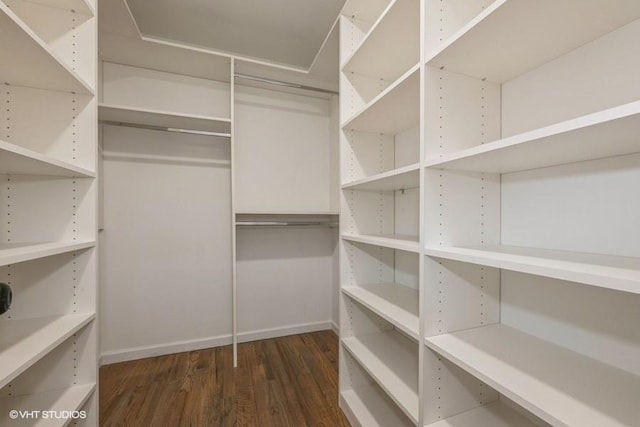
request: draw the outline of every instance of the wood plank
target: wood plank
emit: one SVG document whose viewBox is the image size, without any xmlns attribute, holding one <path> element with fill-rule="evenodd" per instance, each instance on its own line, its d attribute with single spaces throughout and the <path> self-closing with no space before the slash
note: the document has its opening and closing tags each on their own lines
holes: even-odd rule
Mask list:
<svg viewBox="0 0 640 427">
<path fill-rule="evenodd" d="M 126 362 L 105 366 L 100 369 L 100 426 L 141 425 L 204 426 L 236 426 L 287 427 L 320 426 L 345 427 L 349 425 L 338 405 L 338 338 L 332 330 L 241 344 L 238 349 L 238 368 L 233 368 L 232 350 L 229 346 Z"/>
</svg>

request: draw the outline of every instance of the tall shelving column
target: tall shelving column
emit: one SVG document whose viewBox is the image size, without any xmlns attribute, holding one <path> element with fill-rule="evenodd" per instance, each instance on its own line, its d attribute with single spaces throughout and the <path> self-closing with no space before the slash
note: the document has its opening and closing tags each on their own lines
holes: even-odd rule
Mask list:
<svg viewBox="0 0 640 427">
<path fill-rule="evenodd" d="M 419 52 L 420 4 L 418 0 L 348 1 L 341 17 L 340 136 L 341 189 L 340 247 L 341 255 L 340 339 L 340 404 L 352 425 L 371 426 L 410 426 L 419 424 L 419 357 L 420 343 L 419 311 L 421 242 L 420 237 L 420 74 Z"/>
<path fill-rule="evenodd" d="M 0 281 L 8 283 L 13 289 L 13 306 L 0 319 L 0 425 L 33 425 L 34 419 L 11 420 L 9 410 L 46 411 L 67 411 L 75 425 L 97 426 L 97 325 L 96 321 L 97 269 L 96 231 L 97 227 L 97 182 L 96 178 L 97 122 L 95 92 L 97 76 L 97 22 L 95 0 L 48 1 L 35 3 L 22 0 L 0 1 L 0 79 L 4 84 L 0 94 L 0 182 Z M 51 425 L 65 425 L 69 420 L 63 412 L 63 419 L 52 420 Z"/>
<path fill-rule="evenodd" d="M 640 393 L 640 339 L 637 330 L 640 283 L 640 248 L 637 244 L 640 188 L 637 183 L 640 172 L 638 49 L 635 42 L 640 34 L 640 4 L 628 1 L 541 1 L 531 2 L 512 0 L 453 2 L 424 0 L 424 117 L 424 271 L 423 318 L 424 338 L 422 426 L 473 427 L 562 425 L 581 426 L 633 426 L 640 418 L 637 397 Z"/>
</svg>

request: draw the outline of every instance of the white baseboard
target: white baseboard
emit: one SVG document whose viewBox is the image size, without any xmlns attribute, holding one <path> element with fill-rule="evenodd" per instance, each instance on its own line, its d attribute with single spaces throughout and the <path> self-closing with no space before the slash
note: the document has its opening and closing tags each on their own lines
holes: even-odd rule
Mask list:
<svg viewBox="0 0 640 427">
<path fill-rule="evenodd" d="M 228 345 L 232 344 L 232 339 L 231 335 L 225 335 L 221 336 L 193 340 L 181 341 L 158 345 L 138 347 L 102 353 L 100 359 L 100 366 L 127 361 L 178 353 Z M 320 322 L 297 325 L 239 333 L 238 340 L 240 343 L 286 336 L 325 330 L 335 330 L 336 326 L 335 322 L 329 321 Z"/>
<path fill-rule="evenodd" d="M 339 331 L 340 329 L 338 323 L 335 321 L 331 321 L 332 329 L 336 334 L 336 335 L 340 336 Z"/>
</svg>

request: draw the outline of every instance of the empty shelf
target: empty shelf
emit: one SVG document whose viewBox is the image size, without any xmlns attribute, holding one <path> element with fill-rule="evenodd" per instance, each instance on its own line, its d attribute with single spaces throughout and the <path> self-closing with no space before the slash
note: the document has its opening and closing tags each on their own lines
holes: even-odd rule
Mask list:
<svg viewBox="0 0 640 427">
<path fill-rule="evenodd" d="M 61 9 L 72 11 L 85 15 L 94 16 L 95 12 L 93 6 L 86 0 L 30 0 L 34 3 L 40 4 Z"/>
<path fill-rule="evenodd" d="M 604 3 L 600 0 L 572 0 L 560 2 L 553 0 L 497 0 L 435 50 L 426 54 L 426 64 L 435 67 L 443 67 L 447 70 L 496 82 L 504 82 L 535 68 L 626 24 L 640 17 L 640 2 L 629 0 L 615 0 Z"/>
<path fill-rule="evenodd" d="M 359 47 L 345 63 L 344 71 L 387 80 L 394 80 L 419 60 L 420 5 L 418 0 L 393 0 L 365 36 Z"/>
<path fill-rule="evenodd" d="M 343 234 L 342 238 L 346 240 L 356 242 L 379 246 L 411 252 L 420 252 L 419 240 L 417 236 L 392 234 L 379 235 L 361 234 Z"/>
<path fill-rule="evenodd" d="M 504 325 L 494 325 L 426 338 L 426 345 L 542 419 L 554 425 L 594 427 L 607 426 L 635 426 L 640 418 L 640 407 L 637 400 L 640 395 L 640 377 L 563 348 Z"/>
<path fill-rule="evenodd" d="M 419 295 L 417 290 L 400 284 L 392 283 L 388 284 L 371 284 L 359 286 L 346 286 L 342 288 L 342 292 L 348 296 L 391 323 L 403 332 L 417 341 L 419 341 L 419 318 L 418 313 Z"/>
<path fill-rule="evenodd" d="M 39 393 L 0 399 L 0 424 L 15 427 L 31 427 L 35 425 L 38 427 L 62 427 L 68 424 L 70 420 L 66 418 L 62 419 L 49 418 L 47 419 L 40 418 L 37 422 L 32 418 L 19 418 L 15 420 L 9 417 L 10 410 L 25 411 L 78 411 L 84 404 L 95 390 L 95 384 L 84 385 L 74 386 L 66 389 L 43 392 Z"/>
<path fill-rule="evenodd" d="M 36 152 L 4 141 L 0 140 L 0 174 L 15 174 L 34 175 L 55 176 L 78 177 L 95 177 L 95 173 L 90 171 Z"/>
<path fill-rule="evenodd" d="M 634 102 L 506 138 L 451 154 L 444 155 L 438 159 L 427 160 L 427 166 L 438 168 L 463 170 L 494 173 L 507 173 L 568 163 L 635 153 L 640 152 L 640 138 L 637 131 L 640 127 L 640 102 Z"/>
<path fill-rule="evenodd" d="M 537 425 L 501 401 L 497 401 L 489 404 L 484 405 L 435 423 L 429 424 L 429 427 L 536 427 Z"/>
<path fill-rule="evenodd" d="M 395 332 L 391 331 L 364 335 L 356 337 L 350 337 L 342 340 L 344 346 L 354 358 L 358 361 L 362 368 L 372 376 L 380 386 L 416 425 L 418 421 L 419 402 L 417 389 L 418 383 L 418 346 Z"/>
<path fill-rule="evenodd" d="M 172 112 L 146 109 L 126 106 L 101 104 L 99 107 L 99 119 L 105 121 L 136 124 L 137 125 L 179 129 L 184 129 L 207 132 L 225 133 L 229 133 L 231 128 L 231 120 L 228 118 L 223 118 L 184 114 Z"/>
<path fill-rule="evenodd" d="M 343 125 L 343 129 L 391 134 L 396 134 L 419 124 L 420 75 L 418 63 L 407 72 L 370 102 Z"/>
<path fill-rule="evenodd" d="M 436 248 L 427 248 L 424 253 L 430 256 L 482 265 L 536 275 L 581 283 L 604 288 L 635 293 L 640 293 L 640 259 L 636 258 L 531 248 L 511 246 L 488 246 Z"/>
<path fill-rule="evenodd" d="M 44 41 L 37 35 L 16 15 L 5 5 L 5 4 L 0 2 L 0 52 L 1 57 L 11 59 L 0 62 L 0 81 L 16 85 L 69 92 L 74 92 L 93 95 L 94 91 L 82 78 L 54 54 Z"/>
<path fill-rule="evenodd" d="M 341 404 L 341 408 L 348 414 L 352 414 L 363 427 L 413 427 L 414 425 L 409 420 L 378 386 L 372 385 L 368 387 L 360 387 L 356 390 L 349 390 L 342 392 L 340 396 Z"/>
<path fill-rule="evenodd" d="M 12 264 L 60 254 L 79 250 L 83 250 L 95 246 L 95 241 L 85 241 L 81 242 L 61 242 L 39 243 L 28 243 L 0 244 L 0 266 Z"/>
<path fill-rule="evenodd" d="M 378 174 L 342 185 L 342 189 L 349 189 L 367 191 L 392 191 L 419 187 L 420 168 L 420 164 L 416 163 L 411 165 Z"/>
<path fill-rule="evenodd" d="M 4 319 L 0 324 L 0 388 L 2 388 L 73 334 L 85 326 L 95 318 L 95 314 L 78 314 L 27 319 Z"/>
</svg>

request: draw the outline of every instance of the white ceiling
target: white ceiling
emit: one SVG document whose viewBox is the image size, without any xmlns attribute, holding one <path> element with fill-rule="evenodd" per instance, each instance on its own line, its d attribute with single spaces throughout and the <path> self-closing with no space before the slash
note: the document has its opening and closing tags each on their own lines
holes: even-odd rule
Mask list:
<svg viewBox="0 0 640 427">
<path fill-rule="evenodd" d="M 311 66 L 323 43 L 341 10 L 345 0 L 128 0 L 128 4 L 141 33 L 147 36 L 191 45 L 200 46 L 224 52 L 307 69 Z"/>
</svg>

